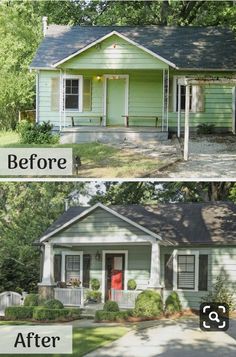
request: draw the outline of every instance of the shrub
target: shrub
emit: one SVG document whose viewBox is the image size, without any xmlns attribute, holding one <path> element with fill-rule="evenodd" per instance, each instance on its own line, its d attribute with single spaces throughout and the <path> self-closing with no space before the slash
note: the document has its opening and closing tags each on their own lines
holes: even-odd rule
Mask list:
<svg viewBox="0 0 236 357">
<path fill-rule="evenodd" d="M 87 290 L 86 297 L 89 301 L 90 300 L 97 302 L 100 302 L 101 300 L 102 293 L 99 291 L 89 290 L 88 292 Z"/>
<path fill-rule="evenodd" d="M 215 125 L 214 124 L 210 124 L 204 123 L 203 124 L 199 124 L 197 127 L 197 133 L 200 134 L 210 134 L 214 133 L 214 129 Z"/>
<path fill-rule="evenodd" d="M 216 282 L 213 286 L 212 291 L 210 291 L 207 295 L 202 298 L 202 302 L 208 302 L 225 303 L 228 305 L 230 310 L 233 311 L 235 307 L 235 302 L 233 294 L 233 291 L 229 288 L 227 278 L 222 274 L 221 274 L 216 278 Z"/>
<path fill-rule="evenodd" d="M 129 279 L 128 282 L 128 290 L 135 290 L 137 286 L 136 281 L 133 279 Z"/>
<path fill-rule="evenodd" d="M 68 317 L 69 312 L 65 309 L 51 309 L 40 307 L 36 307 L 33 311 L 33 318 L 36 320 L 51 320 L 62 319 L 66 319 L 66 317 Z"/>
<path fill-rule="evenodd" d="M 7 307 L 5 310 L 5 316 L 7 319 L 16 320 L 23 320 L 32 318 L 33 314 L 34 307 L 32 306 L 10 306 L 12 307 Z"/>
<path fill-rule="evenodd" d="M 36 123 L 31 123 L 27 121 L 23 121 L 18 124 L 17 131 L 19 132 L 20 138 L 20 142 L 23 144 L 53 144 L 58 143 L 59 139 L 59 135 L 53 135 L 51 132 L 53 125 L 48 122 L 44 122 L 40 124 Z"/>
<path fill-rule="evenodd" d="M 159 293 L 155 291 L 150 290 L 146 290 L 141 293 L 140 293 L 136 299 L 135 304 L 134 315 L 138 317 L 156 317 L 162 314 L 163 310 L 163 304 L 162 299 Z"/>
<path fill-rule="evenodd" d="M 180 312 L 182 309 L 182 308 L 179 297 L 178 293 L 173 291 L 167 298 L 165 302 L 165 310 L 166 312 L 171 314 L 176 312 Z"/>
<path fill-rule="evenodd" d="M 117 312 L 119 311 L 119 307 L 117 303 L 117 302 L 111 300 L 107 300 L 109 301 L 106 301 L 103 307 L 104 312 L 105 311 L 112 312 Z"/>
<path fill-rule="evenodd" d="M 95 316 L 95 321 L 101 321 L 105 320 L 108 321 L 112 321 L 127 320 L 130 315 L 131 317 L 133 312 L 132 310 L 122 311 L 110 312 L 112 311 L 97 310 Z"/>
<path fill-rule="evenodd" d="M 95 291 L 98 290 L 99 290 L 100 286 L 100 284 L 99 280 L 94 278 L 95 279 L 93 279 L 90 281 L 91 289 Z"/>
<path fill-rule="evenodd" d="M 29 294 L 25 296 L 24 302 L 24 306 L 38 306 L 40 301 L 40 298 L 38 294 Z"/>
<path fill-rule="evenodd" d="M 56 299 L 49 299 L 51 300 L 46 300 L 43 305 L 45 308 L 52 309 L 63 309 L 64 307 L 65 306 L 61 303 L 62 302 Z"/>
</svg>

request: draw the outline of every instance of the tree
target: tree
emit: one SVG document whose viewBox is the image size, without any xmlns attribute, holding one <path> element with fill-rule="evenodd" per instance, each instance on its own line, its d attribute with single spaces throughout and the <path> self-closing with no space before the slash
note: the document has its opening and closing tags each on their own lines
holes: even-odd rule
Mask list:
<svg viewBox="0 0 236 357">
<path fill-rule="evenodd" d="M 39 238 L 42 234 L 51 224 L 64 210 L 64 200 L 73 189 L 83 194 L 86 190 L 84 183 L 25 183 L 21 182 L 19 183 L 1 183 L 0 186 L 0 279 L 0 291 L 22 289 L 28 291 L 33 291 L 37 289 L 37 284 L 39 281 L 39 262 L 40 252 L 39 248 L 33 245 L 34 241 Z"/>
</svg>

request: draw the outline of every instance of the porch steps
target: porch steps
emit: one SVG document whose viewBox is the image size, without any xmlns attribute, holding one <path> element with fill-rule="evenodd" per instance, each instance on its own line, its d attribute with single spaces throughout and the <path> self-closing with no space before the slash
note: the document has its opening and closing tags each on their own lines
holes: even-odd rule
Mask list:
<svg viewBox="0 0 236 357">
<path fill-rule="evenodd" d="M 60 144 L 82 143 L 91 142 L 112 143 L 116 142 L 117 143 L 129 142 L 138 143 L 153 141 L 159 142 L 164 141 L 168 139 L 168 131 L 162 132 L 156 128 L 148 127 L 131 127 L 127 128 L 117 127 L 70 127 L 62 129 L 60 133 Z"/>
</svg>

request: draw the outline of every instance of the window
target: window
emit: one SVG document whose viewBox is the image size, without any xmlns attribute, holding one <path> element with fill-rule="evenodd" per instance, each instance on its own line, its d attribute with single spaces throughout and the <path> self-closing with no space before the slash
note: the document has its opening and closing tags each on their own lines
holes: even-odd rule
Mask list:
<svg viewBox="0 0 236 357">
<path fill-rule="evenodd" d="M 91 79 L 87 78 L 84 78 L 83 85 L 83 111 L 91 111 L 92 109 L 92 83 Z"/>
<path fill-rule="evenodd" d="M 51 111 L 59 111 L 60 93 L 60 79 L 58 78 L 51 78 Z"/>
<path fill-rule="evenodd" d="M 71 79 L 65 79 L 65 109 L 78 110 L 79 110 L 79 87 L 80 81 L 79 79 L 75 79 L 69 78 Z"/>
<path fill-rule="evenodd" d="M 66 258 L 65 262 L 66 266 L 66 282 L 68 282 L 72 279 L 80 279 L 80 255 L 67 255 Z"/>
<path fill-rule="evenodd" d="M 207 291 L 208 289 L 208 255 L 199 255 L 199 277 L 198 290 L 201 291 Z"/>
<path fill-rule="evenodd" d="M 172 99 L 174 111 L 178 112 L 178 101 L 179 99 L 178 82 L 180 86 L 180 107 L 181 111 L 185 111 L 185 101 L 186 95 L 185 97 L 186 88 L 184 84 L 184 77 L 177 77 L 173 76 L 173 81 L 170 77 L 170 94 L 169 92 L 170 100 L 170 109 L 168 110 L 172 111 L 171 106 L 172 105 L 171 100 Z M 193 85 L 191 86 L 190 87 L 190 102 L 189 104 L 191 113 L 192 112 L 204 112 L 205 98 L 204 90 L 204 86 L 197 85 Z M 173 93 L 173 98 L 172 95 L 172 91 Z"/>
<path fill-rule="evenodd" d="M 171 290 L 173 289 L 173 256 L 170 254 L 165 254 L 164 259 L 165 268 L 164 269 L 164 274 L 165 288 Z"/>
<path fill-rule="evenodd" d="M 180 108 L 181 110 L 185 110 L 185 101 L 186 95 L 185 97 L 186 87 L 184 85 L 180 85 Z M 178 97 L 179 93 L 178 89 L 178 85 L 176 82 L 176 111 L 178 111 Z M 190 112 L 192 109 L 192 86 L 190 86 L 190 97 L 189 104 Z"/>
<path fill-rule="evenodd" d="M 180 289 L 194 290 L 195 288 L 195 255 L 178 255 L 177 258 L 177 288 Z"/>
</svg>

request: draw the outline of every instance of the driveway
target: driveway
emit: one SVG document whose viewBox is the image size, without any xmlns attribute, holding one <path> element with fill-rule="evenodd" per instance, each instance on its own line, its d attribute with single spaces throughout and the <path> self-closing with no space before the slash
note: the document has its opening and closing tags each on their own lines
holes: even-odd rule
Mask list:
<svg viewBox="0 0 236 357">
<path fill-rule="evenodd" d="M 95 351 L 86 355 L 86 357 L 152 357 L 156 356 L 167 357 L 206 357 L 210 356 L 219 357 L 236 357 L 236 319 L 231 320 L 230 329 L 226 332 L 204 332 L 199 329 L 198 324 L 198 318 L 183 318 L 175 321 L 171 320 L 166 320 L 158 321 L 155 327 L 129 332 L 124 336 L 106 347 L 98 349 Z"/>
</svg>

